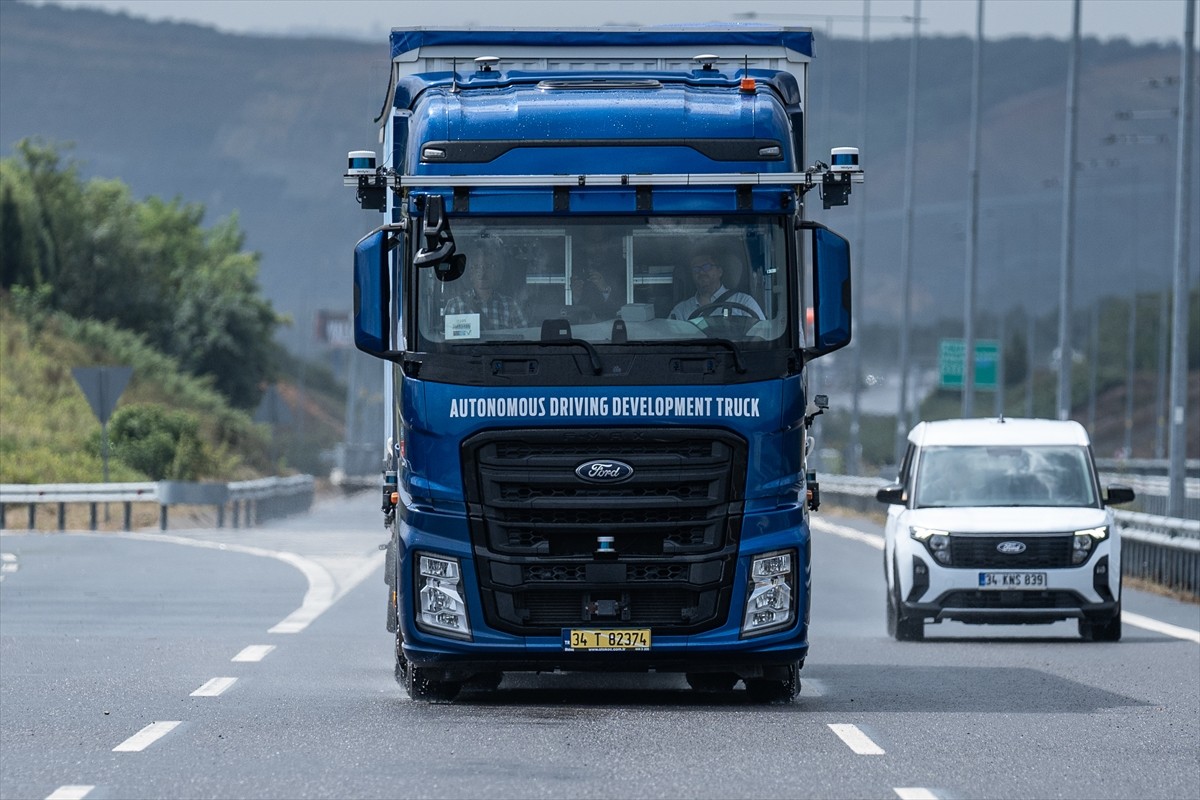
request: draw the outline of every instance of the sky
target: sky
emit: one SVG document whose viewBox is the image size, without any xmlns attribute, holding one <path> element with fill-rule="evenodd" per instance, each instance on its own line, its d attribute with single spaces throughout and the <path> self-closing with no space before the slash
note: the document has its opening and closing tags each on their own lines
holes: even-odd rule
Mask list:
<svg viewBox="0 0 1200 800">
<path fill-rule="evenodd" d="M 872 39 L 910 35 L 916 0 L 338 0 L 53 0 L 57 5 L 103 8 L 153 20 L 191 22 L 211 26 L 224 32 L 270 35 L 320 35 L 386 42 L 391 27 L 469 25 L 558 27 L 614 24 L 643 25 L 696 22 L 753 20 L 773 24 L 805 26 L 838 37 L 861 37 L 865 8 L 869 8 Z M 1134 42 L 1178 43 L 1182 38 L 1186 3 L 1200 0 L 1081 0 L 1081 34 L 1107 40 L 1125 37 Z M 984 0 L 984 38 L 991 39 L 1025 35 L 1066 39 L 1071 36 L 1073 0 Z M 922 35 L 975 35 L 977 0 L 919 0 Z"/>
</svg>

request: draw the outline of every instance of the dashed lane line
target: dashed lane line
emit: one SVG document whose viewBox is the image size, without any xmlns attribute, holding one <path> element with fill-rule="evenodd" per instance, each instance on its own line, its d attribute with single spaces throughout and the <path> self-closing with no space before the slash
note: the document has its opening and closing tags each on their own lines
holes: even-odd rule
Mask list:
<svg viewBox="0 0 1200 800">
<path fill-rule="evenodd" d="M 262 661 L 269 653 L 275 649 L 275 645 L 252 645 L 246 647 L 231 659 L 232 662 L 239 662 L 250 663 Z"/>
<path fill-rule="evenodd" d="M 199 688 L 192 692 L 190 696 L 197 697 L 215 697 L 220 695 L 228 689 L 237 681 L 237 677 L 217 677 L 209 680 Z"/>
<path fill-rule="evenodd" d="M 93 785 L 63 785 L 47 796 L 46 800 L 82 800 L 96 787 Z"/>
<path fill-rule="evenodd" d="M 156 721 L 146 726 L 140 731 L 113 748 L 113 752 L 139 752 L 144 750 L 159 739 L 166 735 L 180 725 L 182 721 Z"/>
<path fill-rule="evenodd" d="M 898 787 L 893 790 L 901 800 L 939 800 L 938 796 L 928 789 L 920 787 Z"/>
<path fill-rule="evenodd" d="M 13 553 L 4 552 L 0 554 L 0 581 L 3 581 L 6 575 L 16 572 L 19 568 L 17 556 Z"/>
<path fill-rule="evenodd" d="M 882 755 L 886 752 L 875 743 L 854 724 L 837 724 L 831 723 L 827 726 L 848 746 L 857 754 L 864 755 Z"/>
</svg>

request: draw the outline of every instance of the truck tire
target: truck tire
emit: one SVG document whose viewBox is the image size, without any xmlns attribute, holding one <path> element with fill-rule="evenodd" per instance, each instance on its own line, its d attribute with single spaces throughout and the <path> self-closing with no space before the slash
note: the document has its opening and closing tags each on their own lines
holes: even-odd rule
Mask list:
<svg viewBox="0 0 1200 800">
<path fill-rule="evenodd" d="M 401 685 L 412 700 L 428 702 L 450 702 L 458 695 L 462 687 L 462 682 L 430 680 L 425 670 L 408 662 L 403 653 L 402 639 L 398 633 L 396 638 L 394 675 L 397 682 Z"/>
<path fill-rule="evenodd" d="M 1116 642 L 1121 639 L 1122 627 L 1120 604 L 1120 602 L 1114 615 L 1107 620 L 1100 622 L 1094 622 L 1084 619 L 1078 620 L 1079 634 L 1083 640 L 1101 642 Z"/>
<path fill-rule="evenodd" d="M 715 672 L 713 673 L 686 673 L 686 680 L 692 690 L 699 692 L 730 692 L 739 679 L 736 673 Z"/>
<path fill-rule="evenodd" d="M 791 704 L 800 693 L 799 663 L 785 666 L 786 674 L 782 679 L 768 678 L 753 678 L 744 680 L 748 694 L 753 702 L 777 704 Z"/>
<path fill-rule="evenodd" d="M 424 669 L 408 663 L 405 670 L 406 678 L 404 688 L 411 699 L 415 701 L 447 703 L 453 700 L 459 693 L 462 687 L 461 682 L 443 681 L 435 681 L 428 678 Z"/>
</svg>

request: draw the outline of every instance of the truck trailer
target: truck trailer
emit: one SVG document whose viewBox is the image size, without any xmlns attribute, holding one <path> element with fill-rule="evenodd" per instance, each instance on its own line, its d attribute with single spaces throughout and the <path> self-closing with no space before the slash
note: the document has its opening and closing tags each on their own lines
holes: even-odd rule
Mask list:
<svg viewBox="0 0 1200 800">
<path fill-rule="evenodd" d="M 651 28 L 503 29 L 402 28 L 391 31 L 391 74 L 379 122 L 381 151 L 351 150 L 344 179 L 362 207 L 385 220 L 354 247 L 353 324 L 357 348 L 384 361 L 383 508 L 387 529 L 387 630 L 395 635 L 395 677 L 414 700 L 449 701 L 466 685 L 496 687 L 506 671 L 681 672 L 696 691 L 728 691 L 741 680 L 754 701 L 792 702 L 808 648 L 811 566 L 808 516 L 820 500 L 808 467 L 809 429 L 827 401 L 808 392 L 805 364 L 851 342 L 850 248 L 844 238 L 805 216 L 805 200 L 815 188 L 825 208 L 845 205 L 862 174 L 854 147 L 833 148 L 828 163 L 805 164 L 806 90 L 814 37 L 803 28 L 723 24 Z"/>
</svg>

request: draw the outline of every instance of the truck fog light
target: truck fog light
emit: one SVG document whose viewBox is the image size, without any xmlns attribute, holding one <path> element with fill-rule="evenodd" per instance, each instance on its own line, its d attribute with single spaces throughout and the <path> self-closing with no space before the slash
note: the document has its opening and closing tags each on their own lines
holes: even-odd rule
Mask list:
<svg viewBox="0 0 1200 800">
<path fill-rule="evenodd" d="M 418 615 L 416 619 L 418 627 L 427 631 L 458 638 L 470 638 L 471 632 L 468 621 L 459 562 L 455 559 L 419 554 L 417 558 L 418 569 L 417 592 Z"/>
<path fill-rule="evenodd" d="M 794 550 L 758 555 L 752 560 L 748 583 L 748 590 L 742 627 L 742 636 L 755 635 L 784 627 L 794 620 L 794 589 L 795 585 Z"/>
</svg>

